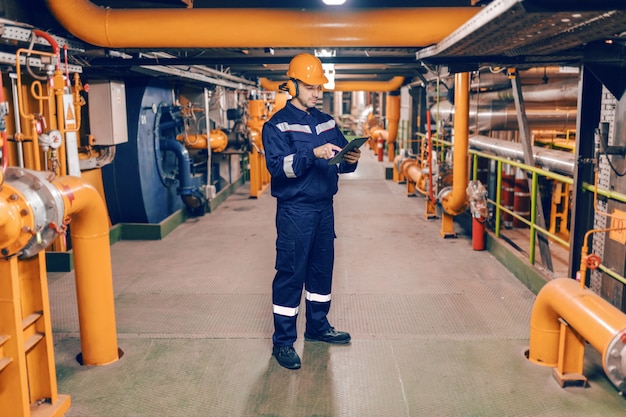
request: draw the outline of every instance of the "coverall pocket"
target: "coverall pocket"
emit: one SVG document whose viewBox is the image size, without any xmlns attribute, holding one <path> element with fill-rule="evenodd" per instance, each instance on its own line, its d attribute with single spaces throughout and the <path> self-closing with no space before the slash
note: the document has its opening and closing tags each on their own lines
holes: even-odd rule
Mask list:
<svg viewBox="0 0 626 417">
<path fill-rule="evenodd" d="M 279 239 L 276 243 L 276 251 L 277 253 L 275 267 L 276 271 L 292 273 L 295 271 L 295 251 L 296 243 L 294 240 L 284 239 Z"/>
</svg>

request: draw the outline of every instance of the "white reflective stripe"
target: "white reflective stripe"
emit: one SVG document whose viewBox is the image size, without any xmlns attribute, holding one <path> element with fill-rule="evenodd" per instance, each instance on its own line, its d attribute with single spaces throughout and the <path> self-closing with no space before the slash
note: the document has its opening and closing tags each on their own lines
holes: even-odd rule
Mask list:
<svg viewBox="0 0 626 417">
<path fill-rule="evenodd" d="M 327 121 L 316 126 L 316 132 L 318 135 L 323 132 L 333 129 L 336 125 L 336 123 L 334 119 L 332 119 Z"/>
<path fill-rule="evenodd" d="M 292 308 L 290 307 L 286 307 L 277 305 L 273 305 L 273 313 L 279 315 L 291 317 L 295 317 L 298 313 L 299 307 Z"/>
<path fill-rule="evenodd" d="M 296 178 L 296 175 L 293 169 L 293 164 L 294 154 L 293 154 L 286 156 L 283 161 L 283 169 L 285 174 L 287 178 Z"/>
<path fill-rule="evenodd" d="M 324 295 L 322 294 L 311 293 L 307 291 L 305 291 L 305 299 L 309 301 L 320 302 L 330 302 L 331 300 L 331 294 Z"/>
<path fill-rule="evenodd" d="M 295 132 L 302 132 L 311 134 L 312 132 L 310 126 L 306 125 L 294 124 L 288 124 L 287 122 L 283 122 L 276 125 L 276 127 L 282 132 L 294 131 Z"/>
</svg>

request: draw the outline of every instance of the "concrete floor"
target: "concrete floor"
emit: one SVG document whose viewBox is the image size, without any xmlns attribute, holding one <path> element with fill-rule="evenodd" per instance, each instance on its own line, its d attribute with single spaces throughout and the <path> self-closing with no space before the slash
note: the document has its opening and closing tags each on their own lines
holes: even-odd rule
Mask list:
<svg viewBox="0 0 626 417">
<path fill-rule="evenodd" d="M 244 186 L 205 217 L 189 220 L 161 241 L 121 241 L 111 246 L 115 289 L 118 339 L 124 357 L 109 366 L 83 368 L 75 360 L 80 348 L 73 273 L 49 273 L 59 392 L 71 395 L 72 405 L 67 417 L 323 417 L 590 416 L 625 416 L 626 403 L 604 375 L 598 353 L 587 347 L 585 365 L 589 388 L 561 388 L 551 376 L 551 370 L 525 360 L 534 295 L 487 251 L 475 251 L 461 229 L 457 239 L 442 239 L 439 234 L 440 220 L 425 220 L 423 197 L 407 198 L 404 186 L 384 179 L 384 165 L 375 161 L 373 154 L 366 152 L 356 173 L 343 176 L 336 202 L 337 233 L 333 301 L 330 317 L 333 326 L 352 333 L 352 344 L 342 347 L 302 341 L 302 314 L 296 348 L 302 357 L 303 367 L 295 372 L 281 368 L 271 356 L 272 313 L 270 288 L 274 272 L 274 200 L 268 192 L 253 200 Z"/>
</svg>

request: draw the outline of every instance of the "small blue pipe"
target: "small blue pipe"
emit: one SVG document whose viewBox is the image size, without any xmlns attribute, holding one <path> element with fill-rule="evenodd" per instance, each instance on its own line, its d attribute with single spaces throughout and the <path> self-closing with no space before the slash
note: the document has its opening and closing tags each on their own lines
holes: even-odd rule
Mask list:
<svg viewBox="0 0 626 417">
<path fill-rule="evenodd" d="M 184 145 L 176 140 L 160 140 L 160 148 L 164 151 L 171 151 L 177 156 L 179 171 L 178 177 L 179 183 L 178 193 L 182 196 L 193 194 L 195 190 L 191 178 L 191 159 L 188 151 L 184 146 Z"/>
</svg>

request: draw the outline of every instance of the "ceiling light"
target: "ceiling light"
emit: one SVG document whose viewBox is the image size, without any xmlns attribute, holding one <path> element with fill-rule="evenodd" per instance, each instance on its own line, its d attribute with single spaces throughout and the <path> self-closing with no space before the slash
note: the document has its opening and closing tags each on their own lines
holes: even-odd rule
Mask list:
<svg viewBox="0 0 626 417">
<path fill-rule="evenodd" d="M 346 0 L 323 0 L 323 3 L 327 5 L 340 5 L 344 4 Z"/>
</svg>

